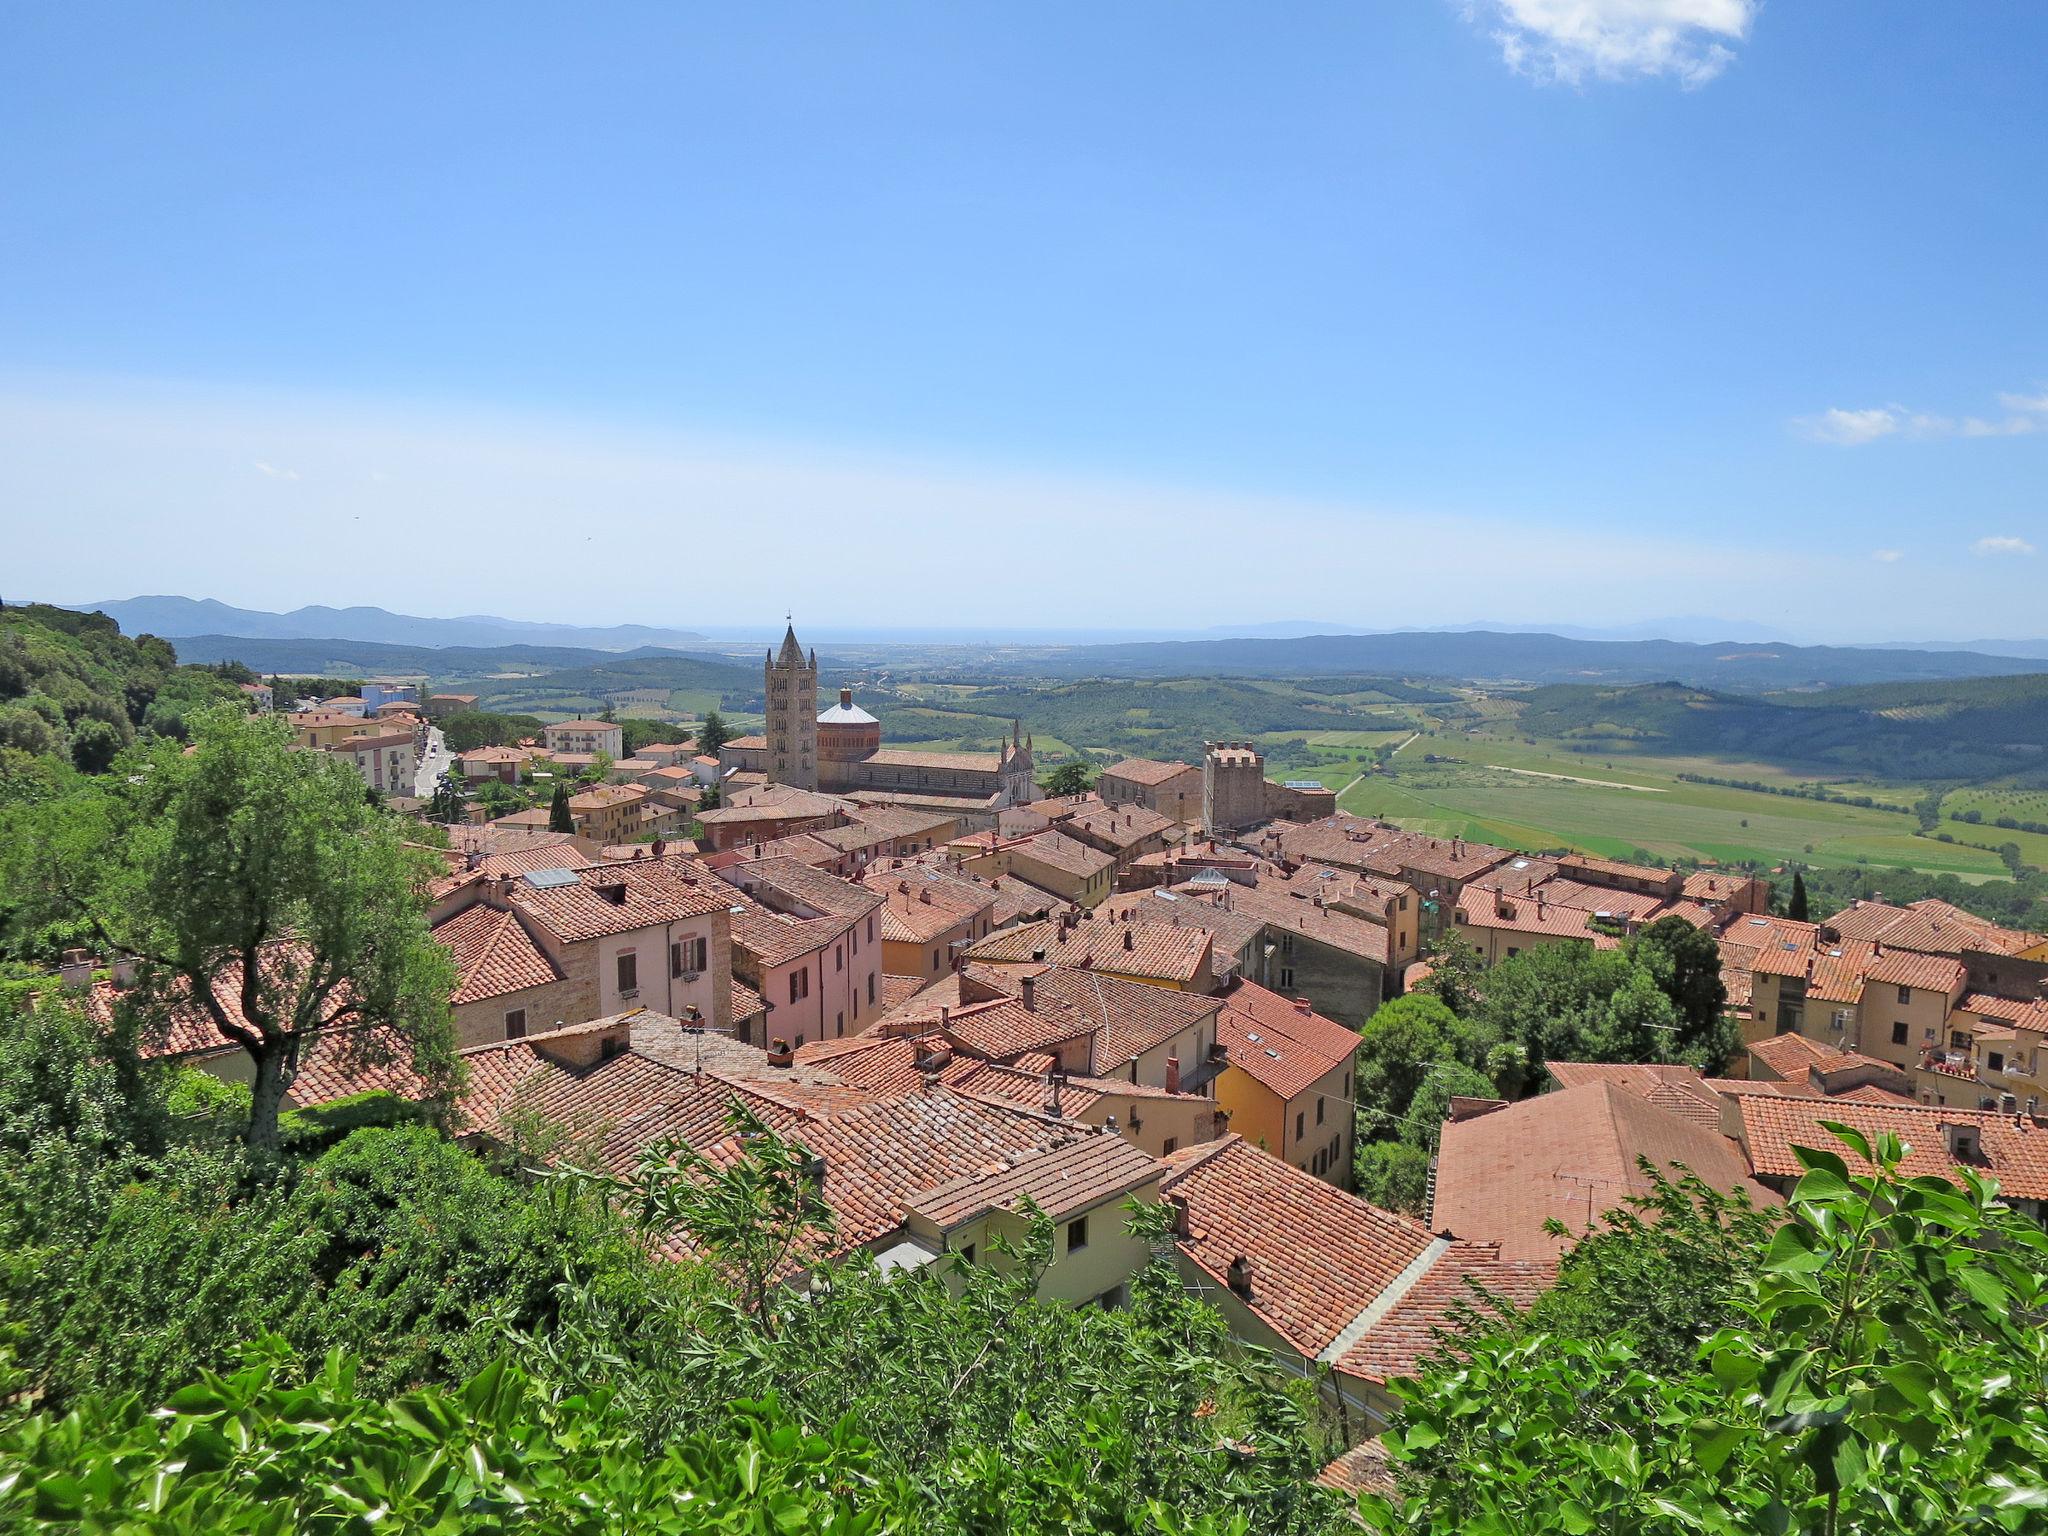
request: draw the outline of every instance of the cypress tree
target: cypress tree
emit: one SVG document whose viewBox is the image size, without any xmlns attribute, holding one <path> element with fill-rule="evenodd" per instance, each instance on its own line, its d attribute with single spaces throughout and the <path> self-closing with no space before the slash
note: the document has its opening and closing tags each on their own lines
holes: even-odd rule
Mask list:
<svg viewBox="0 0 2048 1536">
<path fill-rule="evenodd" d="M 1803 873 L 1795 870 L 1787 914 L 1791 919 L 1804 922 L 1809 920 L 1809 900 L 1803 878 Z"/>
<path fill-rule="evenodd" d="M 551 801 L 548 825 L 549 832 L 573 833 L 575 829 L 569 803 L 569 790 L 566 782 L 559 781 L 555 784 Z"/>
</svg>

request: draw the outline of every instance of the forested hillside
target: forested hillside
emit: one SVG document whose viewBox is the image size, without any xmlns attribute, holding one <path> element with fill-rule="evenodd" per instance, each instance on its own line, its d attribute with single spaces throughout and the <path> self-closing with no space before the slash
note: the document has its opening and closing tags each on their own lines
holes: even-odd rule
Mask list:
<svg viewBox="0 0 2048 1536">
<path fill-rule="evenodd" d="M 0 747 L 66 760 L 89 772 L 104 771 L 117 753 L 143 733 L 183 738 L 188 714 L 211 701 L 235 695 L 235 680 L 253 680 L 247 671 L 181 666 L 170 642 L 148 635 L 126 638 L 106 616 L 38 605 L 0 611 Z"/>
<path fill-rule="evenodd" d="M 2048 673 L 2025 676 L 1863 688 L 1767 697 L 1739 696 L 1671 683 L 1623 687 L 1571 685 L 1540 688 L 1521 695 L 1518 727 L 1524 735 L 1557 740 L 1590 753 L 1634 750 L 1669 755 L 1708 755 L 1852 777 L 1914 782 L 2048 775 Z"/>
</svg>

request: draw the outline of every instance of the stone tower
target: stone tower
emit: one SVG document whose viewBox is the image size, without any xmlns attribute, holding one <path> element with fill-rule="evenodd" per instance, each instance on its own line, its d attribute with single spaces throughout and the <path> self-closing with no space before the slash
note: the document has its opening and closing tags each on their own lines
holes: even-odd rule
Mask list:
<svg viewBox="0 0 2048 1536">
<path fill-rule="evenodd" d="M 1266 818 L 1266 786 L 1262 756 L 1251 742 L 1208 742 L 1203 763 L 1203 828 L 1210 838 L 1256 824 Z"/>
<path fill-rule="evenodd" d="M 813 790 L 818 788 L 818 669 L 814 650 L 807 656 L 790 626 L 778 653 L 764 660 L 764 692 L 766 711 L 764 766 L 768 782 Z"/>
</svg>

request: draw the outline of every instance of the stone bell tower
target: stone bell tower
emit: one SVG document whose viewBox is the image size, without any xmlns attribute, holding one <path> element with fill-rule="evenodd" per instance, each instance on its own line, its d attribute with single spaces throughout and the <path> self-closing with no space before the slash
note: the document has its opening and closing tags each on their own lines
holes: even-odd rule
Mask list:
<svg viewBox="0 0 2048 1536">
<path fill-rule="evenodd" d="M 807 656 L 789 626 L 779 652 L 764 660 L 764 693 L 766 709 L 764 768 L 768 782 L 813 790 L 818 788 L 818 669 L 814 650 Z"/>
</svg>

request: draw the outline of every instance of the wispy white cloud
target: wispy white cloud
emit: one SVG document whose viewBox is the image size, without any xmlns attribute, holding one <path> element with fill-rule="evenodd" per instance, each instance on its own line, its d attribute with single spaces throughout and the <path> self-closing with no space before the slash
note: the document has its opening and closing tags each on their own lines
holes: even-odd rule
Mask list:
<svg viewBox="0 0 2048 1536">
<path fill-rule="evenodd" d="M 1899 433 L 1904 427 L 1907 417 L 1901 408 L 1887 406 L 1862 409 L 1831 408 L 1815 416 L 1800 418 L 1795 424 L 1803 434 L 1817 441 L 1846 446 L 1860 445 Z"/>
<path fill-rule="evenodd" d="M 1795 418 L 1793 428 L 1811 440 L 1839 446 L 1859 446 L 1892 436 L 1926 439 L 1950 437 L 1978 438 L 2024 436 L 2048 431 L 2048 393 L 2030 396 L 2003 392 L 1999 397 L 2005 415 L 1953 417 L 1911 410 L 1900 404 L 1855 409 L 1831 408 L 1812 416 Z"/>
<path fill-rule="evenodd" d="M 261 474 L 269 478 L 290 481 L 298 481 L 302 476 L 295 470 L 276 466 L 264 460 L 252 460 L 253 467 Z"/>
<path fill-rule="evenodd" d="M 1871 559 L 1881 563 L 1897 563 L 1903 559 L 1903 551 L 1895 548 L 1880 548 L 1872 552 Z"/>
<path fill-rule="evenodd" d="M 1760 0 L 1467 0 L 1466 13 L 1488 24 L 1510 68 L 1545 82 L 1579 85 L 1588 79 L 1670 78 L 1691 89 L 1712 80 L 1734 60 L 1734 46 L 1746 38 Z"/>
<path fill-rule="evenodd" d="M 2032 556 L 2037 552 L 2035 546 L 2027 540 L 2016 536 L 1987 536 L 1977 540 L 1972 547 L 1975 553 L 1981 556 Z"/>
</svg>

